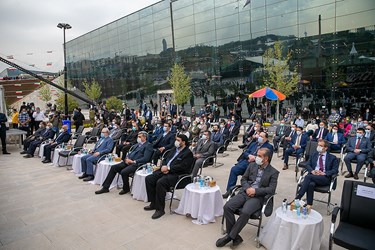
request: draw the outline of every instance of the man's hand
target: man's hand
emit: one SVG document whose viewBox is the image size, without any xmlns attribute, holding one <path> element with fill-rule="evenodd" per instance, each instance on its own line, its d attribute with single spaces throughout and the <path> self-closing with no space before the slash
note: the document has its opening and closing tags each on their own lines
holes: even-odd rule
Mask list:
<svg viewBox="0 0 375 250">
<path fill-rule="evenodd" d="M 251 155 L 249 155 L 248 160 L 248 162 L 254 162 L 255 160 L 255 156 Z"/>
<path fill-rule="evenodd" d="M 127 158 L 123 161 L 127 164 L 130 165 L 134 163 L 134 161 L 128 158 Z"/>
<path fill-rule="evenodd" d="M 296 150 L 300 148 L 300 146 L 294 145 L 293 144 L 293 148 Z"/>
<path fill-rule="evenodd" d="M 333 142 L 331 143 L 337 145 L 338 144 L 337 140 L 336 142 Z"/>
<path fill-rule="evenodd" d="M 354 149 L 354 153 L 359 154 L 361 150 L 359 149 Z"/>
<path fill-rule="evenodd" d="M 100 155 L 100 153 L 99 152 L 95 152 L 94 154 L 93 152 L 93 156 L 95 156 L 95 157 Z"/>
<path fill-rule="evenodd" d="M 160 168 L 162 169 L 160 169 L 163 174 L 167 174 L 169 172 L 168 168 L 169 167 L 165 165 Z"/>
<path fill-rule="evenodd" d="M 195 153 L 194 158 L 199 159 L 197 158 L 201 158 L 201 154 L 196 154 Z"/>
<path fill-rule="evenodd" d="M 291 139 L 291 137 L 285 137 L 285 140 L 290 141 Z"/>
<path fill-rule="evenodd" d="M 165 147 L 160 147 L 159 150 L 161 152 L 163 152 L 165 149 Z"/>
<path fill-rule="evenodd" d="M 255 189 L 251 187 L 247 189 L 246 190 L 246 194 L 250 197 L 254 197 L 255 195 Z"/>
</svg>

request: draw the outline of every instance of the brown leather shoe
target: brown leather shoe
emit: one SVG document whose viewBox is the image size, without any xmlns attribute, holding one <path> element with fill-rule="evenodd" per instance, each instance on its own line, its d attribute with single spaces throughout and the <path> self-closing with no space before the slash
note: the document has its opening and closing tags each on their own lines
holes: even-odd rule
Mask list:
<svg viewBox="0 0 375 250">
<path fill-rule="evenodd" d="M 353 176 L 355 180 L 358 180 L 359 178 L 357 173 L 354 173 Z"/>
<path fill-rule="evenodd" d="M 351 172 L 349 172 L 345 177 L 345 178 L 349 178 L 354 177 L 353 173 Z"/>
<path fill-rule="evenodd" d="M 286 164 L 284 164 L 284 168 L 283 166 L 282 170 L 287 170 L 288 169 L 288 165 Z"/>
</svg>

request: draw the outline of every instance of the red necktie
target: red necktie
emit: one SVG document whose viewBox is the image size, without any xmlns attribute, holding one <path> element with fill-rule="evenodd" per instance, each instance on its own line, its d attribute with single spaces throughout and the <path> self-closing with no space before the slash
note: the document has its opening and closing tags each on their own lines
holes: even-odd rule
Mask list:
<svg viewBox="0 0 375 250">
<path fill-rule="evenodd" d="M 360 143 L 360 138 L 358 138 L 355 148 L 358 149 L 359 149 Z"/>
<path fill-rule="evenodd" d="M 320 129 L 318 137 L 319 140 L 322 136 L 323 129 Z"/>
<path fill-rule="evenodd" d="M 324 171 L 323 162 L 323 156 L 322 153 L 319 157 L 319 170 L 323 172 Z"/>
</svg>

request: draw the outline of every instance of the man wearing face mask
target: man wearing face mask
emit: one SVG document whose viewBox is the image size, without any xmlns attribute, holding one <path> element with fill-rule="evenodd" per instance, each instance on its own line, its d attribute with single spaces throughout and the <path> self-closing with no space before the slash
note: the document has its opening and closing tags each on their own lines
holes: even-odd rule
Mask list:
<svg viewBox="0 0 375 250">
<path fill-rule="evenodd" d="M 263 148 L 258 150 L 255 162 L 250 163 L 241 179 L 241 183 L 242 187 L 240 191 L 224 205 L 224 216 L 226 224 L 226 230 L 227 234 L 222 238 L 218 239 L 216 242 L 216 247 L 222 247 L 232 241 L 234 247 L 242 243 L 243 239 L 239 234 L 245 225 L 246 226 L 250 217 L 253 213 L 261 208 L 267 196 L 273 195 L 276 191 L 279 172 L 269 164 L 272 157 L 272 153 L 268 148 Z M 239 209 L 243 210 L 236 221 L 234 212 Z"/>
<path fill-rule="evenodd" d="M 232 119 L 230 122 L 230 126 L 228 130 L 229 133 L 228 138 L 228 139 L 232 140 L 235 136 L 238 136 L 240 128 L 240 124 L 236 123 L 236 121 Z"/>
<path fill-rule="evenodd" d="M 296 132 L 293 136 L 289 144 L 289 148 L 285 150 L 284 157 L 284 165 L 283 170 L 289 169 L 288 168 L 288 164 L 289 156 L 293 153 L 297 154 L 296 155 L 296 163 L 297 163 L 299 158 L 304 151 L 307 144 L 308 138 L 307 134 L 303 132 L 303 128 L 301 127 L 297 127 Z"/>
<path fill-rule="evenodd" d="M 170 187 L 175 186 L 178 180 L 178 176 L 184 174 L 189 174 L 192 165 L 194 160 L 193 155 L 189 148 L 188 139 L 185 135 L 179 134 L 176 138 L 174 142 L 175 149 L 174 147 L 163 160 L 161 170 L 154 171 L 153 174 L 147 176 L 145 181 L 148 198 L 150 202 L 149 206 L 144 207 L 144 210 L 149 211 L 156 210 L 154 214 L 152 215 L 152 219 L 157 219 L 161 217 L 166 213 L 164 212 L 165 206 L 165 198 L 166 194 L 170 189 Z"/>
<path fill-rule="evenodd" d="M 345 178 L 349 178 L 354 177 L 357 181 L 358 177 L 358 174 L 367 158 L 368 153 L 371 151 L 371 145 L 370 140 L 365 137 L 364 138 L 365 130 L 362 128 L 358 128 L 356 132 L 356 136 L 354 137 L 349 138 L 349 139 L 346 145 L 346 151 L 348 152 L 344 159 L 347 169 L 349 173 L 345 176 Z M 358 160 L 357 161 L 357 165 L 354 173 L 353 173 L 351 164 L 351 160 L 353 160 L 354 159 Z"/>
<path fill-rule="evenodd" d="M 330 131 L 325 138 L 330 144 L 330 150 L 332 150 L 336 151 L 341 149 L 341 148 L 346 142 L 345 138 L 343 134 L 339 132 L 338 127 L 337 125 L 333 125 L 331 133 Z"/>
<path fill-rule="evenodd" d="M 42 162 L 43 163 L 50 163 L 51 161 L 51 152 L 54 151 L 55 148 L 62 143 L 67 143 L 69 140 L 71 135 L 68 132 L 68 127 L 67 125 L 63 125 L 61 129 L 59 134 L 57 135 L 56 139 L 45 146 L 44 149 L 43 153 L 44 159 Z"/>
<path fill-rule="evenodd" d="M 373 120 L 373 115 L 370 111 L 369 108 L 367 108 L 365 113 L 364 113 L 362 117 L 363 117 L 363 119 L 368 121 Z"/>
<path fill-rule="evenodd" d="M 88 154 L 81 157 L 81 166 L 83 174 L 83 175 L 79 177 L 79 179 L 83 179 L 83 181 L 89 181 L 94 180 L 93 164 L 98 161 L 101 156 L 112 152 L 114 144 L 114 143 L 113 139 L 109 137 L 109 132 L 108 128 L 103 128 L 101 132 L 101 137 L 98 141 L 93 149 Z"/>
<path fill-rule="evenodd" d="M 238 146 L 240 148 L 244 148 L 250 144 L 248 143 L 251 143 L 253 139 L 253 135 L 260 131 L 261 131 L 261 124 L 257 122 L 253 122 L 253 123 L 246 131 L 244 136 L 243 137 L 243 144 Z"/>
<path fill-rule="evenodd" d="M 114 120 L 114 122 L 112 124 L 112 129 L 110 131 L 109 138 L 110 136 L 113 140 L 117 140 L 120 139 L 120 138 L 122 134 L 122 129 L 120 127 L 120 122 L 118 120 Z"/>
<path fill-rule="evenodd" d="M 237 160 L 238 162 L 231 168 L 226 190 L 227 191 L 224 195 L 223 193 L 223 198 L 227 198 L 230 194 L 231 193 L 231 189 L 236 185 L 237 181 L 237 177 L 244 174 L 248 165 L 249 165 L 249 162 L 254 162 L 258 151 L 263 148 L 267 148 L 273 155 L 273 146 L 269 143 L 268 138 L 268 134 L 265 132 L 260 132 L 258 135 L 257 140 L 251 143 L 247 148 L 241 155 Z M 271 156 L 270 160 L 270 162 L 272 158 Z"/>
<path fill-rule="evenodd" d="M 337 112 L 336 109 L 332 109 L 331 111 L 331 115 L 328 118 L 328 122 L 331 124 L 335 124 L 333 123 L 337 124 L 340 121 L 341 117 Z"/>
<path fill-rule="evenodd" d="M 152 158 L 153 163 L 156 164 L 158 160 L 166 150 L 168 150 L 172 148 L 174 144 L 174 139 L 175 135 L 171 133 L 171 124 L 169 123 L 164 123 L 163 132 L 163 134 L 160 134 L 157 139 L 153 142 L 153 146 L 154 152 Z"/>
<path fill-rule="evenodd" d="M 372 147 L 374 147 L 375 145 L 375 131 L 371 125 L 367 125 L 365 128 L 365 137 L 369 139 Z"/>
<path fill-rule="evenodd" d="M 216 148 L 222 145 L 223 145 L 224 141 L 224 136 L 221 132 L 221 130 L 220 130 L 218 125 L 216 123 L 212 128 L 211 141 L 216 144 Z"/>
<path fill-rule="evenodd" d="M 304 120 L 303 120 L 301 115 L 299 115 L 299 117 L 295 120 L 294 125 L 295 123 L 297 127 L 304 127 Z"/>
<path fill-rule="evenodd" d="M 27 136 L 31 135 L 30 134 L 30 131 L 29 124 L 31 120 L 29 115 L 28 114 L 26 110 L 26 108 L 23 108 L 19 114 L 18 118 L 19 120 L 19 129 L 27 132 Z"/>
<path fill-rule="evenodd" d="M 311 139 L 315 141 L 319 140 L 320 139 L 324 139 L 326 136 L 328 132 L 328 128 L 327 130 L 325 123 L 324 122 L 320 122 L 319 124 L 319 128 L 315 130 L 313 134 L 310 138 Z"/>
<path fill-rule="evenodd" d="M 130 128 L 128 131 L 128 133 L 122 135 L 121 140 L 121 142 L 116 147 L 116 153 L 119 157 L 122 152 L 122 157 L 121 155 L 122 160 L 124 160 L 127 153 L 133 144 L 137 143 L 137 137 L 139 132 L 139 128 L 137 123 L 134 119 L 131 124 L 132 124 L 131 130 Z"/>
<path fill-rule="evenodd" d="M 281 140 L 285 140 L 283 139 L 290 134 L 291 130 L 290 126 L 286 126 L 284 121 L 281 121 L 279 126 L 276 129 L 275 136 L 273 138 L 273 142 L 274 150 L 277 151 L 278 149 L 278 145 Z"/>
<path fill-rule="evenodd" d="M 147 142 L 147 138 L 148 134 L 144 131 L 138 132 L 137 143 L 133 147 L 132 151 L 128 153 L 124 161 L 118 164 L 112 166 L 103 184 L 101 189 L 95 192 L 95 194 L 100 194 L 109 192 L 109 188 L 117 173 L 119 173 L 123 180 L 123 188 L 119 194 L 122 195 L 130 192 L 129 179 L 130 174 L 134 174 L 138 167 L 143 165 L 150 161 L 153 151 L 151 143 Z"/>
<path fill-rule="evenodd" d="M 327 152 L 329 147 L 329 142 L 321 139 L 318 141 L 317 152 L 310 156 L 306 167 L 308 174 L 304 178 L 301 188 L 298 190 L 297 195 L 295 199 L 301 199 L 307 192 L 307 204 L 310 208 L 313 204 L 313 199 L 314 191 L 315 187 L 322 186 L 326 186 L 330 185 L 332 176 L 338 173 L 338 169 L 339 165 L 338 160 L 335 156 Z"/>
<path fill-rule="evenodd" d="M 34 119 L 34 124 L 35 130 L 36 132 L 39 128 L 39 124 L 46 118 L 44 114 L 45 113 L 41 111 L 39 107 L 38 106 L 34 112 L 33 112 L 32 116 Z"/>
<path fill-rule="evenodd" d="M 207 157 L 212 156 L 215 152 L 215 145 L 211 140 L 211 132 L 209 131 L 205 131 L 202 136 L 199 140 L 196 147 L 194 147 L 192 151 L 193 153 L 194 158 L 196 159 L 194 168 L 193 172 L 193 176 L 195 176 L 203 162 Z"/>
<path fill-rule="evenodd" d="M 52 129 L 52 124 L 50 123 L 42 122 L 38 125 L 40 126 L 38 130 L 34 133 L 34 135 L 28 138 L 24 141 L 24 150 L 19 154 L 27 154 L 23 157 L 26 158 L 30 158 L 34 157 L 34 155 L 36 148 L 40 146 L 42 142 L 49 139 L 53 139 L 55 133 Z"/>
</svg>

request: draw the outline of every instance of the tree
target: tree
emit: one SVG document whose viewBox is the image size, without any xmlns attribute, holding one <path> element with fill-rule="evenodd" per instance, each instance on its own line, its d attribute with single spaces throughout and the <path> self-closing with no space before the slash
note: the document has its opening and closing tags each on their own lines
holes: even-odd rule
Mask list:
<svg viewBox="0 0 375 250">
<path fill-rule="evenodd" d="M 94 79 L 91 83 L 87 82 L 86 78 L 83 82 L 83 85 L 85 89 L 85 92 L 90 99 L 96 103 L 102 94 L 101 87 L 98 82 Z"/>
<path fill-rule="evenodd" d="M 173 65 L 171 75 L 168 80 L 171 87 L 173 91 L 173 97 L 174 103 L 178 105 L 182 105 L 189 101 L 191 97 L 191 77 L 185 74 L 184 69 L 184 67 L 176 63 Z"/>
<path fill-rule="evenodd" d="M 55 102 L 58 110 L 64 110 L 64 103 L 65 105 L 64 98 L 64 92 L 60 91 L 62 92 L 59 92 L 58 97 Z M 68 95 L 68 111 L 69 113 L 73 112 L 74 108 L 78 106 L 78 103 L 76 99 L 70 95 Z"/>
<path fill-rule="evenodd" d="M 281 92 L 287 96 L 289 96 L 294 93 L 297 89 L 297 85 L 299 80 L 296 67 L 292 68 L 288 65 L 292 57 L 290 50 L 284 57 L 283 52 L 284 48 L 280 41 L 276 41 L 274 46 L 266 50 L 264 54 L 264 69 L 266 73 L 263 79 L 264 81 L 264 85 L 275 89 Z M 277 108 L 276 112 L 277 116 L 277 122 L 279 119 L 279 100 L 277 100 Z"/>
<path fill-rule="evenodd" d="M 106 106 L 108 110 L 113 109 L 116 111 L 121 111 L 123 102 L 122 100 L 117 98 L 118 97 L 113 96 L 109 98 L 106 101 Z"/>
<path fill-rule="evenodd" d="M 39 91 L 40 99 L 45 102 L 49 102 L 52 98 L 51 90 L 49 85 L 45 83 L 44 82 L 42 87 L 41 87 Z"/>
</svg>

